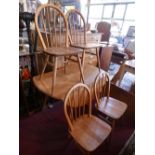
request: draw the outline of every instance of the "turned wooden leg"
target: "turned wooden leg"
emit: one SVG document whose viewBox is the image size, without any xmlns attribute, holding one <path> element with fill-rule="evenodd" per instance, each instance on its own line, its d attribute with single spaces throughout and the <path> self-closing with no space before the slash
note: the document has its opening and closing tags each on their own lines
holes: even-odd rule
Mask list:
<svg viewBox="0 0 155 155">
<path fill-rule="evenodd" d="M 82 69 L 84 72 L 84 65 L 85 61 L 84 63 L 85 59 L 85 50 L 84 48 L 82 55 L 81 66 L 82 64 Z"/>
<path fill-rule="evenodd" d="M 45 96 L 43 104 L 43 108 L 41 109 L 45 109 L 47 105 L 47 102 L 49 98 L 48 96 Z"/>
<path fill-rule="evenodd" d="M 100 62 L 99 51 L 97 47 L 96 50 L 97 62 L 99 70 L 99 73 L 101 68 L 100 66 Z"/>
<path fill-rule="evenodd" d="M 57 67 L 57 57 L 54 57 L 54 66 L 53 70 L 54 68 L 53 73 L 52 86 L 51 94 L 53 95 L 54 91 L 54 88 L 56 83 L 56 79 Z"/>
<path fill-rule="evenodd" d="M 80 71 L 80 76 L 81 74 L 80 78 L 81 78 L 83 83 L 84 83 L 84 79 L 83 68 L 81 64 L 81 61 L 79 55 L 77 55 L 78 63 L 78 64 Z"/>
<path fill-rule="evenodd" d="M 47 64 L 49 60 L 49 55 L 46 55 L 45 63 L 44 64 L 41 74 L 40 79 L 41 79 L 46 68 Z"/>
</svg>

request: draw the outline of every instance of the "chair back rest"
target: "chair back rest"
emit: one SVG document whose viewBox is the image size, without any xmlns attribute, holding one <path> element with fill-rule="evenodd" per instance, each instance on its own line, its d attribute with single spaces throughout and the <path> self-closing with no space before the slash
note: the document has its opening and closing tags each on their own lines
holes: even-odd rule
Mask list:
<svg viewBox="0 0 155 155">
<path fill-rule="evenodd" d="M 135 26 L 129 26 L 126 36 L 124 38 L 123 42 L 124 48 L 128 48 L 127 47 L 130 42 L 130 41 L 135 39 Z"/>
<path fill-rule="evenodd" d="M 98 74 L 95 80 L 95 96 L 97 104 L 97 106 L 99 105 L 100 101 L 103 97 L 107 97 L 107 101 L 109 99 L 110 91 L 110 81 L 108 73 L 104 72 L 102 72 Z"/>
<path fill-rule="evenodd" d="M 82 83 L 77 83 L 79 84 L 74 85 L 68 92 L 65 98 L 64 105 L 64 110 L 65 116 L 69 125 L 71 131 L 73 129 L 74 123 L 79 118 L 85 115 L 91 116 L 91 95 L 90 90 L 87 85 Z"/>
<path fill-rule="evenodd" d="M 73 9 L 69 10 L 66 14 L 67 19 L 68 23 L 69 37 L 70 44 L 74 44 L 73 43 L 75 44 L 86 43 L 86 27 L 85 20 L 83 16 L 79 11 L 75 9 Z"/>
<path fill-rule="evenodd" d="M 109 42 L 110 37 L 111 33 L 110 30 L 111 32 L 111 24 L 107 22 L 103 21 L 102 21 L 98 23 L 97 22 L 96 28 L 99 33 L 103 33 L 101 41 L 105 41 Z"/>
<path fill-rule="evenodd" d="M 59 8 L 52 4 L 43 4 L 45 5 L 41 5 L 37 10 L 35 16 L 35 24 L 37 32 L 38 32 L 39 38 L 41 42 L 44 49 L 45 50 L 46 48 L 53 47 L 68 46 L 68 34 L 67 36 L 68 30 L 67 21 L 63 13 Z"/>
</svg>

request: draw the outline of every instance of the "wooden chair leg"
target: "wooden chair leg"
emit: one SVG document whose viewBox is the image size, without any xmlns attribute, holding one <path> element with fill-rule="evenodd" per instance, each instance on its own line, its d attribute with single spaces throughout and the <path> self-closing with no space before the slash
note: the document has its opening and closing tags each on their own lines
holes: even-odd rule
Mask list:
<svg viewBox="0 0 155 155">
<path fill-rule="evenodd" d="M 66 74 L 66 67 L 68 64 L 68 60 L 66 56 L 64 58 L 64 74 Z"/>
<path fill-rule="evenodd" d="M 39 65 L 38 60 L 38 55 L 39 54 L 35 55 L 35 59 L 36 69 L 35 73 L 38 75 L 39 73 L 39 69 L 38 65 L 39 67 L 38 63 Z"/>
<path fill-rule="evenodd" d="M 120 70 L 119 77 L 119 81 L 118 86 L 120 86 L 122 80 L 125 74 L 125 62 L 121 65 Z"/>
<path fill-rule="evenodd" d="M 49 98 L 48 96 L 45 96 L 43 104 L 43 108 L 41 109 L 45 109 L 47 105 L 47 102 Z"/>
<path fill-rule="evenodd" d="M 85 55 L 85 50 L 84 48 L 82 55 L 81 66 L 82 64 L 82 69 L 84 72 L 84 67 Z"/>
<path fill-rule="evenodd" d="M 109 136 L 108 141 L 108 147 L 110 145 L 113 133 L 113 132 L 115 128 L 115 120 L 112 120 L 111 126 L 112 128 L 112 130 Z"/>
<path fill-rule="evenodd" d="M 116 73 L 111 81 L 113 84 L 117 84 L 118 81 L 118 86 L 120 86 L 122 78 L 123 78 L 125 67 L 125 60 L 121 65 L 117 73 Z"/>
<path fill-rule="evenodd" d="M 41 74 L 40 79 L 41 79 L 44 72 L 46 68 L 47 64 L 49 60 L 49 55 L 47 55 L 46 58 L 43 68 Z"/>
<path fill-rule="evenodd" d="M 56 79 L 57 67 L 57 57 L 54 57 L 54 66 L 53 70 L 54 68 L 53 73 L 52 86 L 51 94 L 53 95 L 54 91 L 55 83 L 56 83 Z"/>
<path fill-rule="evenodd" d="M 97 62 L 99 70 L 99 73 L 101 68 L 100 66 L 100 62 L 99 51 L 97 47 L 96 50 Z"/>
<path fill-rule="evenodd" d="M 84 79 L 83 68 L 81 64 L 80 56 L 78 55 L 77 54 L 78 64 L 80 71 L 80 76 L 81 74 L 80 78 L 81 78 L 83 83 L 84 83 Z"/>
</svg>

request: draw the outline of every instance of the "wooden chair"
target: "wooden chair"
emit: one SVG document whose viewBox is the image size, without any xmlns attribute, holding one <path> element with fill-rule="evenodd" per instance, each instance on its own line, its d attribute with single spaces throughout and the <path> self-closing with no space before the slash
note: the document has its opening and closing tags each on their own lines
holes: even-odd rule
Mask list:
<svg viewBox="0 0 155 155">
<path fill-rule="evenodd" d="M 101 42 L 107 42 L 105 43 L 109 44 L 109 41 L 111 33 L 110 31 L 111 29 L 111 24 L 107 22 L 103 21 L 102 21 L 96 24 L 96 26 L 97 32 L 102 33 L 104 33 L 102 35 Z"/>
<path fill-rule="evenodd" d="M 102 118 L 106 118 L 107 121 L 111 124 L 113 129 L 114 129 L 115 124 L 115 120 L 118 120 L 125 112 L 127 108 L 127 104 L 114 98 L 110 97 L 110 81 L 109 77 L 107 73 L 99 73 L 95 81 L 95 93 L 96 103 L 96 107 L 100 115 L 104 117 Z"/>
<path fill-rule="evenodd" d="M 86 51 L 89 51 L 88 53 L 94 54 L 91 52 L 90 51 L 92 49 L 96 49 L 97 63 L 97 64 L 100 70 L 99 50 L 99 46 L 100 47 L 104 46 L 100 44 L 96 41 L 97 42 L 91 42 L 89 43 L 87 42 L 86 33 L 87 30 L 85 20 L 83 16 L 79 11 L 75 9 L 70 9 L 66 14 L 67 19 L 68 23 L 69 31 L 69 36 L 70 46 L 73 47 L 81 49 L 83 49 L 82 60 L 82 65 L 84 68 L 84 63 L 85 55 Z"/>
<path fill-rule="evenodd" d="M 92 114 L 91 95 L 90 90 L 87 85 L 81 83 L 77 83 L 79 84 L 74 85 L 68 92 L 65 99 L 64 106 L 64 111 L 69 127 L 69 132 L 72 137 L 76 143 L 80 145 L 83 150 L 88 154 L 93 151 L 104 142 L 110 133 L 111 132 L 111 128 L 108 124 Z"/>
<path fill-rule="evenodd" d="M 44 4 L 39 7 L 36 12 L 35 17 L 35 23 L 36 29 L 38 33 L 39 38 L 43 47 L 43 51 L 45 55 L 46 56 L 44 65 L 40 76 L 40 80 L 46 80 L 43 75 L 48 64 L 49 65 L 53 67 L 52 81 L 51 96 L 52 96 L 56 84 L 57 66 L 58 57 L 64 57 L 73 55 L 76 56 L 80 71 L 82 80 L 84 81 L 83 74 L 81 66 L 81 61 L 79 56 L 82 52 L 82 51 L 72 48 L 68 46 L 68 26 L 67 21 L 64 15 L 60 9 L 54 5 L 50 4 Z M 37 81 L 34 77 L 34 81 L 35 85 L 37 85 Z M 48 95 L 51 93 L 47 92 L 46 92 L 46 87 L 44 92 Z"/>
</svg>

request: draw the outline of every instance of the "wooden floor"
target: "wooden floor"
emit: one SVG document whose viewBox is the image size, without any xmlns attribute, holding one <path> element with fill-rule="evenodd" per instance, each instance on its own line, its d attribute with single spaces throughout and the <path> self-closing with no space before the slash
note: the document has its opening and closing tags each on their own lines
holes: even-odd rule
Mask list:
<svg viewBox="0 0 155 155">
<path fill-rule="evenodd" d="M 42 80 L 40 80 L 40 76 L 37 76 L 33 77 L 33 81 L 35 86 L 42 92 L 46 94 L 48 94 L 48 96 L 58 99 L 64 100 L 66 94 L 71 87 L 75 84 L 80 82 L 80 73 L 78 67 L 75 62 L 71 62 L 70 64 L 69 62 L 66 73 L 65 74 L 63 70 L 60 70 L 58 71 L 56 83 L 53 96 L 51 96 L 52 80 L 52 76 L 53 72 L 49 72 L 44 74 L 43 77 L 44 81 Z M 86 84 L 91 87 L 93 86 L 95 79 L 99 72 L 99 68 L 95 67 L 94 65 L 86 64 L 85 63 L 84 70 L 84 80 L 85 84 Z M 101 72 L 104 72 L 102 69 Z"/>
</svg>

